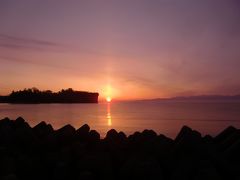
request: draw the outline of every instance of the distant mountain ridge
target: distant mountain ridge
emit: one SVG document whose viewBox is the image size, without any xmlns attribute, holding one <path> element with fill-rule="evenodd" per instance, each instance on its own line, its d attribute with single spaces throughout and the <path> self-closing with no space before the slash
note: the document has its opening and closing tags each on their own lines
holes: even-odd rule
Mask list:
<svg viewBox="0 0 240 180">
<path fill-rule="evenodd" d="M 150 99 L 138 100 L 141 101 L 240 101 L 240 94 L 238 95 L 206 95 L 190 96 L 179 96 L 168 98 L 160 98 Z"/>
<path fill-rule="evenodd" d="M 66 90 L 62 89 L 61 91 L 57 92 L 53 92 L 49 90 L 43 91 L 41 91 L 36 88 L 29 88 L 31 89 L 26 89 L 18 91 L 14 91 L 10 94 L 7 96 L 0 96 L 0 103 L 15 103 L 24 104 L 28 103 L 32 104 L 39 103 L 98 103 L 98 98 L 99 94 L 97 93 L 88 92 L 84 91 L 75 91 L 71 88 L 66 89 Z"/>
<path fill-rule="evenodd" d="M 170 98 L 173 100 L 240 100 L 240 95 L 234 95 L 228 96 L 224 95 L 226 96 L 222 95 L 200 95 L 198 96 L 181 96 Z"/>
</svg>

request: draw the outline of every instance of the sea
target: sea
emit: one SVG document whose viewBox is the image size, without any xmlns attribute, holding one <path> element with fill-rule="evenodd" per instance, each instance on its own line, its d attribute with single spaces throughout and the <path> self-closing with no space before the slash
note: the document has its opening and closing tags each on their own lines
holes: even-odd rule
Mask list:
<svg viewBox="0 0 240 180">
<path fill-rule="evenodd" d="M 186 125 L 200 132 L 203 136 L 207 134 L 215 136 L 228 126 L 233 126 L 240 129 L 240 102 L 172 102 L 150 101 L 132 101 L 128 102 L 116 102 L 92 104 L 4 104 L 0 104 L 0 120 L 7 116 L 11 119 L 15 119 L 20 116 L 22 117 L 33 127 L 42 121 L 44 121 L 51 124 L 55 130 L 69 124 L 77 129 L 83 125 L 88 124 L 90 128 L 98 131 L 103 138 L 110 129 L 115 129 L 118 131 L 123 131 L 127 136 L 137 131 L 141 132 L 145 129 L 152 129 L 158 134 L 163 134 L 171 138 L 175 138 L 182 126 Z"/>
</svg>

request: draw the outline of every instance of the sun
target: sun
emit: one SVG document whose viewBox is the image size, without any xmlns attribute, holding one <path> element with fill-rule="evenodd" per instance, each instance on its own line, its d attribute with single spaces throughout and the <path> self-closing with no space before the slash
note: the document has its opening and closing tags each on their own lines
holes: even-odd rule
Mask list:
<svg viewBox="0 0 240 180">
<path fill-rule="evenodd" d="M 107 98 L 106 96 L 106 101 L 108 102 L 112 102 L 110 101 L 112 100 L 110 96 L 108 96 Z"/>
</svg>

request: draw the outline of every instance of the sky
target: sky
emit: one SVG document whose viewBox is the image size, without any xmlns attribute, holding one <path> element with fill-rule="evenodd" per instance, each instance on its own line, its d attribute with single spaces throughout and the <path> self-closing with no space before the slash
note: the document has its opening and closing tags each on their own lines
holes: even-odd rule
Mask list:
<svg viewBox="0 0 240 180">
<path fill-rule="evenodd" d="M 100 93 L 100 99 L 110 96 L 114 99 L 124 100 L 131 99 L 142 99 L 209 94 L 229 95 L 240 94 L 240 1 L 235 0 L 120 0 L 7 0 L 0 0 L 0 95 L 8 94 L 13 90 L 19 90 L 25 88 L 37 87 L 41 90 L 49 89 L 54 91 L 69 88 Z"/>
</svg>

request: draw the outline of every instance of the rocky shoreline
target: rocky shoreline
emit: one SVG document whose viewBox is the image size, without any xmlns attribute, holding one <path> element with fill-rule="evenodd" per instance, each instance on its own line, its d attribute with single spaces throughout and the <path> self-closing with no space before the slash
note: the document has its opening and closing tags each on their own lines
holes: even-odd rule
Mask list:
<svg viewBox="0 0 240 180">
<path fill-rule="evenodd" d="M 50 179 L 54 180 L 83 179 L 134 179 L 187 180 L 216 180 L 227 180 L 231 179 L 236 180 L 240 179 L 240 130 L 230 126 L 224 130 L 215 137 L 208 136 L 203 136 L 198 132 L 186 126 L 182 128 L 175 139 L 169 138 L 161 134 L 159 135 L 152 130 L 145 130 L 142 132 L 136 132 L 128 137 L 122 132 L 118 132 L 113 129 L 107 132 L 107 136 L 102 139 L 97 131 L 93 130 L 86 124 L 78 129 L 73 128 L 71 125 L 67 125 L 55 131 L 51 125 L 44 122 L 40 123 L 34 127 L 30 127 L 29 124 L 22 118 L 20 117 L 15 120 L 11 120 L 7 118 L 0 120 L 0 179 L 7 180 L 28 180 L 32 179 L 37 180 Z"/>
</svg>

